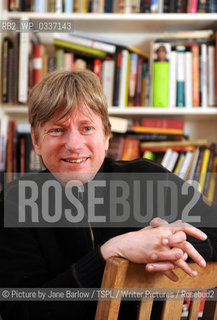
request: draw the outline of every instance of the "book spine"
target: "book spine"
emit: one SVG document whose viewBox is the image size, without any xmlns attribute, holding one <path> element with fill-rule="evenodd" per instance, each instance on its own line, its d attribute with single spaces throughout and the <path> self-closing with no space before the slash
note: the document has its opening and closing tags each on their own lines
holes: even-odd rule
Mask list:
<svg viewBox="0 0 217 320">
<path fill-rule="evenodd" d="M 125 0 L 125 8 L 124 12 L 129 14 L 130 13 L 132 12 L 131 4 L 131 0 Z"/>
<path fill-rule="evenodd" d="M 140 13 L 150 13 L 151 4 L 151 0 L 141 0 L 140 11 Z"/>
<path fill-rule="evenodd" d="M 169 80 L 169 104 L 170 108 L 175 108 L 176 106 L 176 96 L 177 92 L 176 88 L 177 74 L 177 67 L 176 69 L 177 61 L 177 55 L 176 51 L 171 51 L 170 56 L 170 63 Z"/>
<path fill-rule="evenodd" d="M 64 0 L 64 12 L 67 13 L 73 13 L 73 9 L 74 1 L 72 0 Z"/>
<path fill-rule="evenodd" d="M 121 107 L 123 107 L 127 105 L 126 102 L 126 89 L 128 89 L 128 68 L 128 63 L 129 59 L 128 58 L 129 54 L 128 50 L 123 50 L 122 53 L 121 63 L 120 80 L 119 98 L 119 103 L 117 104 Z M 128 94 L 128 91 L 127 92 Z"/>
<path fill-rule="evenodd" d="M 34 46 L 34 51 L 33 68 L 33 78 L 34 80 L 33 85 L 35 85 L 41 80 L 42 76 L 42 54 L 43 46 L 39 44 L 38 44 Z"/>
<path fill-rule="evenodd" d="M 197 13 L 197 10 L 198 0 L 189 0 L 188 5 L 188 13 Z"/>
<path fill-rule="evenodd" d="M 158 4 L 159 0 L 152 0 L 151 3 L 150 9 L 151 13 L 157 13 L 158 11 Z"/>
<path fill-rule="evenodd" d="M 167 62 L 154 62 L 153 65 L 153 106 L 156 107 L 168 107 L 169 101 L 169 63 Z"/>
<path fill-rule="evenodd" d="M 34 5 L 34 11 L 37 12 L 41 13 L 45 13 L 45 1 L 43 0 L 35 0 Z"/>
<path fill-rule="evenodd" d="M 6 37 L 3 41 L 3 58 L 2 73 L 3 77 L 2 82 L 2 101 L 4 102 L 8 102 L 8 61 L 9 43 L 9 39 L 7 38 Z"/>
<path fill-rule="evenodd" d="M 212 13 L 216 13 L 217 11 L 217 5 L 216 0 L 209 0 L 209 11 L 208 12 Z"/>
<path fill-rule="evenodd" d="M 209 106 L 214 106 L 215 104 L 215 53 L 215 47 L 213 46 L 208 46 L 208 102 Z"/>
<path fill-rule="evenodd" d="M 192 67 L 192 53 L 188 51 L 186 52 L 185 53 L 185 104 L 187 108 L 191 108 L 192 106 L 192 71 L 191 73 Z"/>
<path fill-rule="evenodd" d="M 105 3 L 105 13 L 112 13 L 112 6 L 113 2 L 112 4 L 113 0 L 106 0 Z"/>
<path fill-rule="evenodd" d="M 129 79 L 129 84 L 128 89 L 129 87 L 128 101 L 129 101 L 128 105 L 130 106 L 134 106 L 135 104 L 136 86 L 137 71 L 138 59 L 138 55 L 135 53 L 131 53 L 130 56 L 130 62 Z"/>
<path fill-rule="evenodd" d="M 54 39 L 60 40 L 63 41 L 67 41 L 67 42 L 85 46 L 86 47 L 94 48 L 97 49 L 110 53 L 114 54 L 116 50 L 116 46 L 114 45 L 92 40 L 82 37 L 75 36 L 66 34 L 54 34 Z"/>
<path fill-rule="evenodd" d="M 169 0 L 169 12 L 171 13 L 175 13 L 176 11 L 176 2 L 178 1 Z"/>
<path fill-rule="evenodd" d="M 19 57 L 19 67 L 18 94 L 18 101 L 22 103 L 26 103 L 28 99 L 28 64 L 29 44 L 29 36 L 31 35 L 27 32 L 21 32 L 20 34 L 20 38 Z"/>
<path fill-rule="evenodd" d="M 177 101 L 176 103 L 177 107 L 181 107 L 185 106 L 185 47 L 183 46 L 177 46 Z"/>
<path fill-rule="evenodd" d="M 120 75 L 121 65 L 122 53 L 118 51 L 115 57 L 115 72 L 114 87 L 113 104 L 114 106 L 118 106 L 119 98 L 120 82 Z"/>
<path fill-rule="evenodd" d="M 109 107 L 112 106 L 113 89 L 114 85 L 114 61 L 112 60 L 106 60 L 103 62 L 102 69 L 102 85 L 107 101 L 107 103 Z"/>
<path fill-rule="evenodd" d="M 192 103 L 194 107 L 199 106 L 200 104 L 200 94 L 199 90 L 200 86 L 200 81 L 199 62 L 199 46 L 197 45 L 193 45 L 192 48 Z"/>
<path fill-rule="evenodd" d="M 183 0 L 177 0 L 176 9 L 176 13 L 182 13 Z"/>
<path fill-rule="evenodd" d="M 207 94 L 208 84 L 207 73 L 208 69 L 207 62 L 208 64 L 207 57 L 207 45 L 205 44 L 201 44 L 201 73 L 200 71 L 201 77 L 201 105 L 204 109 L 205 108 L 207 107 L 208 99 Z"/>
<path fill-rule="evenodd" d="M 158 13 L 163 13 L 164 1 L 165 0 L 158 0 Z"/>
<path fill-rule="evenodd" d="M 62 1 L 63 0 L 56 0 L 56 4 L 55 7 L 56 13 L 60 14 L 61 13 L 63 12 Z"/>
<path fill-rule="evenodd" d="M 142 81 L 142 66 L 143 60 L 140 56 L 138 60 L 137 71 L 136 87 L 135 104 L 137 106 L 141 106 L 141 97 Z"/>
<path fill-rule="evenodd" d="M 101 71 L 102 63 L 100 59 L 94 59 L 93 71 L 100 79 L 101 77 Z"/>
<path fill-rule="evenodd" d="M 207 0 L 198 0 L 198 7 L 197 12 L 200 13 L 206 13 L 207 11 Z"/>
<path fill-rule="evenodd" d="M 75 50 L 81 52 L 89 53 L 89 54 L 101 57 L 105 57 L 106 56 L 106 52 L 99 49 L 92 48 L 77 44 L 68 42 L 68 41 L 57 39 L 54 38 L 53 42 L 55 45 L 64 47 L 70 49 Z"/>
<path fill-rule="evenodd" d="M 148 62 L 144 61 L 146 62 L 143 62 L 142 67 L 142 80 L 141 97 L 141 106 L 146 106 L 146 101 L 147 87 L 148 71 Z"/>
<path fill-rule="evenodd" d="M 170 129 L 175 129 L 182 130 L 183 133 L 184 128 L 184 124 L 185 124 L 184 120 L 180 119 L 170 119 L 164 118 L 166 119 L 156 118 L 142 118 L 141 123 L 142 126 L 145 127 L 161 128 Z"/>
<path fill-rule="evenodd" d="M 71 71 L 72 69 L 71 53 L 64 53 L 64 71 Z"/>
<path fill-rule="evenodd" d="M 64 69 L 64 51 L 62 49 L 58 49 L 57 51 L 56 49 L 56 69 L 59 71 L 63 71 Z"/>
</svg>

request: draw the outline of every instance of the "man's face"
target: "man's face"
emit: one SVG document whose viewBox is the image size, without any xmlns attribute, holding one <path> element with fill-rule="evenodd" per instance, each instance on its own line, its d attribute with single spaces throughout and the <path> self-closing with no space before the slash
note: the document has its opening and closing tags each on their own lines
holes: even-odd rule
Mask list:
<svg viewBox="0 0 217 320">
<path fill-rule="evenodd" d="M 57 122 L 58 114 L 57 114 L 45 124 L 38 127 L 38 140 L 35 142 L 33 131 L 32 133 L 33 143 L 37 154 L 42 157 L 43 162 L 49 171 L 54 174 L 59 181 L 64 185 L 71 180 L 79 180 L 84 183 L 93 178 L 101 166 L 104 160 L 106 150 L 108 149 L 109 137 L 105 136 L 101 118 L 92 111 L 83 112 L 80 108 L 67 115 Z"/>
</svg>

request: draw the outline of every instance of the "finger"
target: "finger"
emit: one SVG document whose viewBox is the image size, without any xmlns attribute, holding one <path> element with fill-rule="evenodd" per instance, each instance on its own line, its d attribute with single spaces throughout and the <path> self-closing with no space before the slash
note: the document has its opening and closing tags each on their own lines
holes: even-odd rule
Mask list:
<svg viewBox="0 0 217 320">
<path fill-rule="evenodd" d="M 169 278 L 171 280 L 177 282 L 179 279 L 177 275 L 172 271 L 166 271 L 162 273 Z"/>
<path fill-rule="evenodd" d="M 177 266 L 182 269 L 185 273 L 192 277 L 198 276 L 197 275 L 197 271 L 191 268 L 188 263 L 187 263 L 182 259 L 180 259 L 176 261 L 175 264 Z"/>
<path fill-rule="evenodd" d="M 184 261 L 188 259 L 188 255 L 189 254 L 185 253 L 184 254 L 182 257 L 182 258 Z"/>
<path fill-rule="evenodd" d="M 150 223 L 150 226 L 156 228 L 154 227 L 158 227 L 164 225 L 168 225 L 168 222 L 167 221 L 162 219 L 158 217 L 153 219 L 152 219 Z"/>
<path fill-rule="evenodd" d="M 183 231 L 188 234 L 201 240 L 205 240 L 207 239 L 207 235 L 203 232 L 197 228 L 187 223 L 182 222 L 181 220 L 178 220 L 170 224 L 171 229 L 172 227 L 172 232 L 174 233 L 178 231 Z"/>
<path fill-rule="evenodd" d="M 165 261 L 166 262 L 158 262 L 145 264 L 147 265 L 145 267 L 146 271 L 151 272 L 162 272 L 166 271 L 173 270 L 175 266 L 174 265 L 173 263 Z"/>
<path fill-rule="evenodd" d="M 150 255 L 150 259 L 154 261 L 172 261 L 176 260 L 181 259 L 184 253 L 180 248 L 173 248 L 168 250 L 155 252 Z"/>
<path fill-rule="evenodd" d="M 181 231 L 179 231 L 175 233 L 167 238 L 168 242 L 164 241 L 163 240 L 167 240 L 165 239 L 162 240 L 162 242 L 163 244 L 167 244 L 168 245 L 173 246 L 178 243 L 185 241 L 186 241 L 187 238 L 185 232 Z"/>
<path fill-rule="evenodd" d="M 194 247 L 194 246 L 187 241 L 184 241 L 183 243 L 175 245 L 179 248 L 183 250 L 183 252 L 186 252 L 189 256 L 194 261 L 200 266 L 204 268 L 206 266 L 206 262 L 203 258 Z"/>
</svg>

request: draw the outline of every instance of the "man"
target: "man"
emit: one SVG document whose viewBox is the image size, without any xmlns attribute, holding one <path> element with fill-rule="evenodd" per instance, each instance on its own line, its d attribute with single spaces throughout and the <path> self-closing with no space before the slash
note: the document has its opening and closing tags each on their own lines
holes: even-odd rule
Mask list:
<svg viewBox="0 0 217 320">
<path fill-rule="evenodd" d="M 188 255 L 203 268 L 206 264 L 205 259 L 216 259 L 216 234 L 207 228 L 209 239 L 201 230 L 178 221 L 169 224 L 161 219 L 154 219 L 148 227 L 142 229 L 102 228 L 93 228 L 87 220 L 87 228 L 77 227 L 76 223 L 57 228 L 51 223 L 48 228 L 18 228 L 2 228 L 0 235 L 0 275 L 1 287 L 87 288 L 99 287 L 104 269 L 105 261 L 112 256 L 122 256 L 134 262 L 146 264 L 146 271 L 161 271 L 174 281 L 178 280 L 172 271 L 173 267 L 180 267 L 191 276 L 196 276 L 196 272 L 190 268 L 186 260 Z M 168 173 L 163 167 L 150 161 L 139 159 L 131 162 L 115 161 L 105 158 L 109 143 L 110 127 L 108 116 L 106 100 L 98 78 L 92 73 L 88 71 L 78 71 L 74 72 L 55 72 L 50 74 L 34 87 L 29 98 L 29 119 L 31 126 L 31 133 L 35 151 L 41 158 L 43 163 L 51 177 L 52 181 L 60 182 L 61 186 L 59 197 L 55 195 L 47 208 L 52 212 L 59 203 L 61 194 L 61 212 L 69 216 L 69 211 L 64 210 L 70 208 L 69 197 L 63 193 L 76 187 L 75 180 L 83 190 L 82 199 L 85 209 L 88 202 L 88 181 L 95 181 L 98 174 L 141 173 Z M 46 302 L 3 302 L 1 310 L 4 319 L 72 319 L 93 319 L 97 303 L 91 302 L 74 301 L 58 302 L 50 301 Z M 19 189 L 23 182 L 31 178 L 27 177 L 11 183 L 4 192 L 5 215 L 9 220 L 22 214 L 22 206 Z M 47 175 L 31 175 L 32 182 L 37 182 L 39 199 L 44 199 L 44 186 L 47 182 Z M 213 207 L 208 207 L 200 197 L 197 208 L 213 213 Z M 31 218 L 37 220 L 35 215 L 44 215 L 44 210 L 38 199 L 38 209 Z M 106 201 L 109 195 L 104 191 L 103 196 Z M 190 242 L 186 240 L 186 235 L 191 235 Z M 84 214 L 84 221 L 88 217 Z"/>
</svg>

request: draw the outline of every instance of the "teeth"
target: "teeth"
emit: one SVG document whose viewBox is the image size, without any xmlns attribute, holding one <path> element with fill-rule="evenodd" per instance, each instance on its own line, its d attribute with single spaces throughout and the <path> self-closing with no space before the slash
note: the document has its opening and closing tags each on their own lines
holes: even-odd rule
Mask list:
<svg viewBox="0 0 217 320">
<path fill-rule="evenodd" d="M 73 160 L 69 160 L 65 159 L 65 161 L 72 163 L 81 163 L 81 162 L 86 160 L 88 158 L 80 158 L 82 159 Z"/>
</svg>

